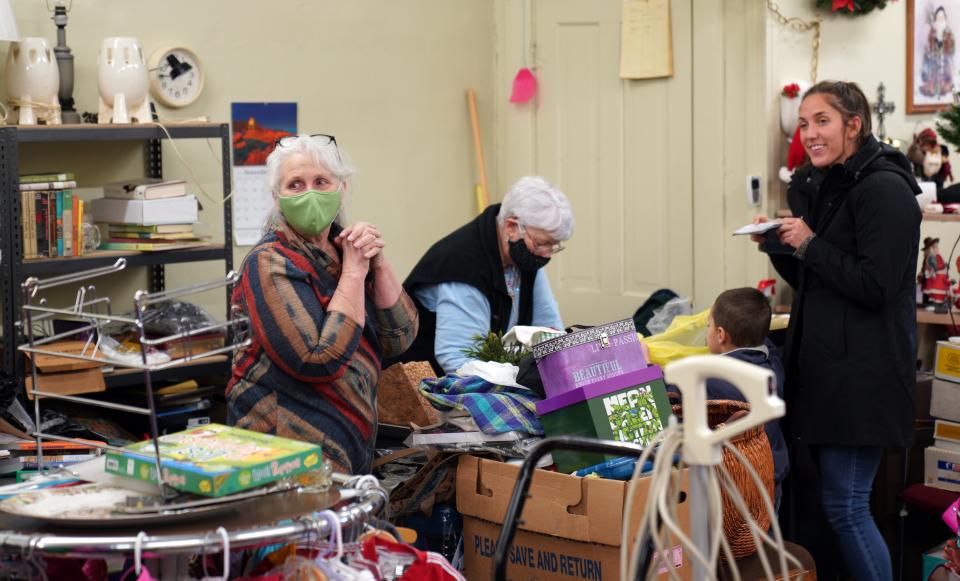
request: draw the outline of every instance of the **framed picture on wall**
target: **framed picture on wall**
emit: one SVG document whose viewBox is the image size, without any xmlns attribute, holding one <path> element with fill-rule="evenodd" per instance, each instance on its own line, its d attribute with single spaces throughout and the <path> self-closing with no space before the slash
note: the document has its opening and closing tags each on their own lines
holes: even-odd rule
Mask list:
<svg viewBox="0 0 960 581">
<path fill-rule="evenodd" d="M 940 112 L 953 102 L 953 92 L 960 90 L 960 74 L 957 67 L 960 63 L 956 53 L 956 32 L 960 31 L 960 0 L 907 0 L 907 113 Z"/>
</svg>

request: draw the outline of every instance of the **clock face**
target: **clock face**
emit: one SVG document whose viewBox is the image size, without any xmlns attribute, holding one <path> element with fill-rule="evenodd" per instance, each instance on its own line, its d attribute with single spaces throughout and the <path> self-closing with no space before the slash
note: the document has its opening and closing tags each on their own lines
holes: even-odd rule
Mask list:
<svg viewBox="0 0 960 581">
<path fill-rule="evenodd" d="M 149 67 L 150 72 L 151 92 L 157 101 L 169 107 L 183 107 L 192 103 L 198 98 L 203 89 L 204 77 L 202 66 L 197 56 L 191 50 L 180 47 L 160 49 L 151 56 Z"/>
</svg>

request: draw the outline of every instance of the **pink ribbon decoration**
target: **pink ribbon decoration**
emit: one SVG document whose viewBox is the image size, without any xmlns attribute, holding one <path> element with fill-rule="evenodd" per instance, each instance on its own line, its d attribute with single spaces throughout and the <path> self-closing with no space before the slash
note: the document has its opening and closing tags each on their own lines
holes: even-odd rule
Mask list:
<svg viewBox="0 0 960 581">
<path fill-rule="evenodd" d="M 521 68 L 516 75 L 513 81 L 512 93 L 510 99 L 510 103 L 524 103 L 530 101 L 536 95 L 537 87 L 537 82 L 536 78 L 528 68 Z"/>
</svg>

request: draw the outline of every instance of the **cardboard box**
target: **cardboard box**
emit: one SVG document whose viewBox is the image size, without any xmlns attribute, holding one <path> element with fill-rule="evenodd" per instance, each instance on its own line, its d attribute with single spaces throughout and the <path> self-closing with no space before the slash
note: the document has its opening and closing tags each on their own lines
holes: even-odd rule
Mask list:
<svg viewBox="0 0 960 581">
<path fill-rule="evenodd" d="M 951 341 L 938 341 L 936 348 L 934 374 L 936 378 L 943 379 L 955 382 L 960 382 L 960 344 L 949 342 Z"/>
<path fill-rule="evenodd" d="M 96 222 L 117 224 L 158 225 L 194 223 L 198 222 L 198 204 L 195 196 L 185 196 L 181 197 L 151 200 L 122 200 L 103 198 L 97 198 L 92 201 L 92 213 Z"/>
<path fill-rule="evenodd" d="M 925 485 L 952 491 L 960 491 L 960 451 L 946 450 L 932 446 L 926 448 L 924 453 L 925 463 Z"/>
<path fill-rule="evenodd" d="M 33 399 L 33 376 L 31 371 L 34 361 L 37 368 L 37 389 L 45 392 L 68 395 L 102 392 L 106 390 L 101 367 L 104 363 L 44 354 L 25 353 L 26 361 L 26 374 L 25 381 L 28 399 Z M 40 348 L 55 352 L 75 354 L 88 353 L 92 350 L 85 341 L 59 341 L 44 345 Z"/>
<path fill-rule="evenodd" d="M 66 395 L 86 394 L 106 391 L 105 381 L 101 369 L 98 367 L 79 371 L 56 373 L 37 373 L 37 390 L 45 392 Z M 28 374 L 25 379 L 28 398 L 32 400 L 33 380 L 32 374 Z"/>
<path fill-rule="evenodd" d="M 942 379 L 934 379 L 931 390 L 930 415 L 934 417 L 953 421 L 960 422 L 960 383 L 955 382 Z"/>
<path fill-rule="evenodd" d="M 944 450 L 960 452 L 960 423 L 951 422 L 944 420 L 936 420 L 934 426 L 934 447 Z"/>
<path fill-rule="evenodd" d="M 590 579 L 607 581 L 619 579 L 621 529 L 624 521 L 627 482 L 595 478 L 583 478 L 537 469 L 507 560 L 507 576 L 512 581 Z M 503 519 L 519 473 L 519 466 L 464 455 L 460 459 L 457 475 L 457 509 L 463 515 L 464 531 L 465 575 L 468 579 L 490 579 L 492 572 L 493 558 Z M 668 557 L 676 564 L 681 578 L 692 579 L 692 567 L 678 541 L 671 539 Z M 638 523 L 643 512 L 649 479 L 638 482 L 630 523 Z M 689 536 L 689 500 L 678 505 L 678 520 Z M 665 563 L 661 563 L 659 578 L 669 578 Z M 685 473 L 682 488 L 688 492 Z"/>
</svg>

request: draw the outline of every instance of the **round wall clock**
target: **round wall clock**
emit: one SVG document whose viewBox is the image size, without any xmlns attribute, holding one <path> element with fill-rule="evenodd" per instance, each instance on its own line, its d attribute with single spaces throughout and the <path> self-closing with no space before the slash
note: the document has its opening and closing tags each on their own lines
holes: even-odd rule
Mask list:
<svg viewBox="0 0 960 581">
<path fill-rule="evenodd" d="M 203 90 L 204 82 L 204 72 L 202 64 L 196 54 L 190 49 L 180 46 L 168 46 L 159 49 L 152 54 L 148 62 L 151 94 L 159 103 L 169 107 L 177 108 L 186 106 L 197 100 Z"/>
</svg>

